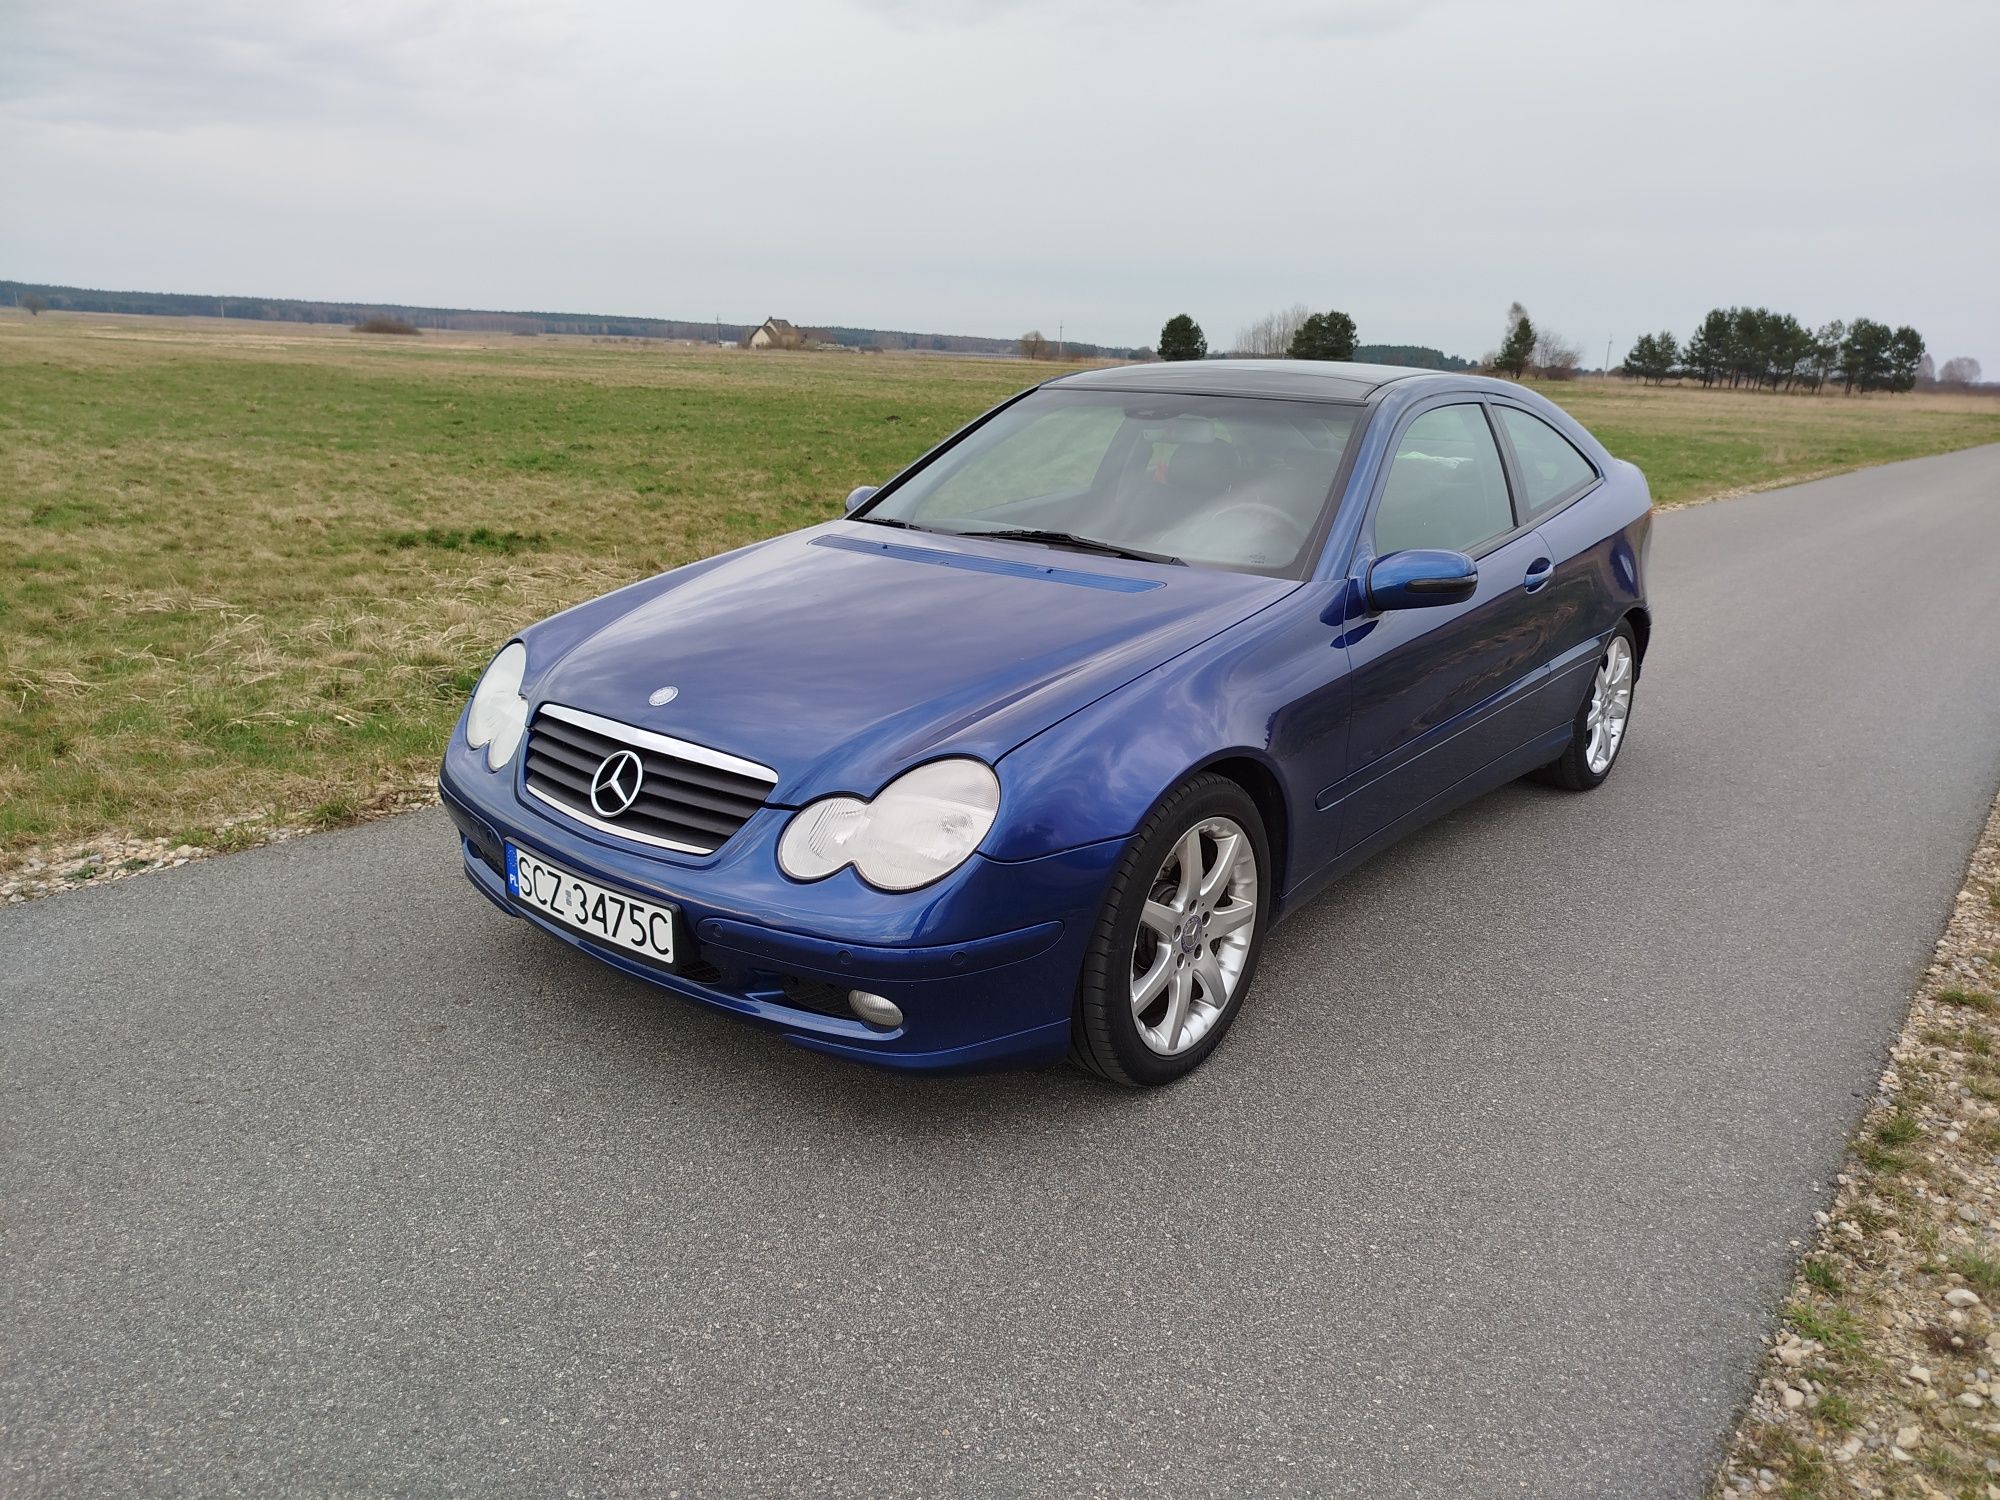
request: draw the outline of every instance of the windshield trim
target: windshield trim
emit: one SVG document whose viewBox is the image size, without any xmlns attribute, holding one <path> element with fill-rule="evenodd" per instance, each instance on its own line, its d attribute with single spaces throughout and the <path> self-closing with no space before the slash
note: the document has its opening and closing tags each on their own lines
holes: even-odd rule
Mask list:
<svg viewBox="0 0 2000 1500">
<path fill-rule="evenodd" d="M 1297 557 L 1286 567 L 1268 567 L 1216 563 L 1191 558 L 1174 566 L 1300 581 L 1310 579 L 1318 568 L 1347 488 L 1362 440 L 1378 402 L 1379 391 L 1359 400 L 1338 400 L 1308 395 L 1241 394 L 1195 390 L 1167 392 L 1106 386 L 1066 387 L 1060 378 L 1025 389 L 998 404 L 940 442 L 883 483 L 847 520 L 867 522 L 879 504 L 997 417 L 1031 397 L 1043 394 L 1061 397 L 1106 394 L 1170 395 L 1225 401 L 1256 401 L 1353 410 L 1357 415 L 1321 506 L 1319 517 Z M 876 524 L 942 536 L 976 536 L 981 533 L 953 531 L 891 517 L 871 521 Z M 1037 546 L 1042 544 L 1021 542 L 1015 545 Z"/>
</svg>

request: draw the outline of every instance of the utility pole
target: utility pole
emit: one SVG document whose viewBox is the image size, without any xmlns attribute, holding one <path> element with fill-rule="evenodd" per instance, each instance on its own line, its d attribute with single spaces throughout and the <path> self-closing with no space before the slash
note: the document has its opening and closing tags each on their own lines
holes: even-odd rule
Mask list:
<svg viewBox="0 0 2000 1500">
<path fill-rule="evenodd" d="M 1607 376 L 1611 370 L 1610 362 L 1611 350 L 1615 335 L 1607 336 L 1607 342 L 1603 370 Z"/>
<path fill-rule="evenodd" d="M 1063 349 L 1064 343 L 1063 339 L 1064 325 L 1059 321 L 1058 346 L 1058 362 L 1063 361 Z"/>
</svg>

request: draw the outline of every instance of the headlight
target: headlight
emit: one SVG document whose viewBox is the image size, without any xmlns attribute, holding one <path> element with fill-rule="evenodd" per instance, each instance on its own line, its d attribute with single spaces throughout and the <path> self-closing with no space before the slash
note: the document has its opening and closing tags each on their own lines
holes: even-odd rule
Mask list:
<svg viewBox="0 0 2000 1500">
<path fill-rule="evenodd" d="M 514 641 L 502 649 L 487 668 L 474 692 L 465 727 L 469 744 L 475 748 L 486 747 L 489 770 L 499 770 L 511 760 L 524 731 L 528 706 L 520 691 L 528 661 L 524 645 Z"/>
<path fill-rule="evenodd" d="M 780 866 L 792 878 L 808 881 L 826 878 L 850 863 L 870 885 L 889 891 L 913 890 L 941 878 L 965 862 L 991 827 L 998 810 L 1000 789 L 996 774 L 980 761 L 957 758 L 930 762 L 899 777 L 869 801 L 847 796 L 826 797 L 801 809 L 788 824 L 777 849 Z"/>
</svg>

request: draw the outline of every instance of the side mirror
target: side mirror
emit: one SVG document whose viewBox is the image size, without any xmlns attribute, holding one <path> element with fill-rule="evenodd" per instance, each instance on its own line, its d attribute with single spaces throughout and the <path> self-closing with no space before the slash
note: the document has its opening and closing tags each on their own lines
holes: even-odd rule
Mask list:
<svg viewBox="0 0 2000 1500">
<path fill-rule="evenodd" d="M 876 493 L 879 487 L 872 485 L 864 485 L 856 488 L 850 492 L 845 503 L 845 512 L 851 514 L 862 504 Z"/>
<path fill-rule="evenodd" d="M 1408 609 L 1458 603 L 1472 597 L 1478 586 L 1477 564 L 1464 553 L 1449 550 L 1411 549 L 1390 554 L 1374 561 L 1369 570 L 1367 582 L 1368 603 L 1376 610 Z"/>
</svg>

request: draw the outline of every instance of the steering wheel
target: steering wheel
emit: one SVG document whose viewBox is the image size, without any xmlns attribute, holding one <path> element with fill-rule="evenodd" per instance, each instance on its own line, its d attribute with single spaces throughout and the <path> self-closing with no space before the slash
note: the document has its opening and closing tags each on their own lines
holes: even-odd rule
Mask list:
<svg viewBox="0 0 2000 1500">
<path fill-rule="evenodd" d="M 1295 537 L 1303 533 L 1298 517 L 1268 502 L 1252 500 L 1242 500 L 1221 506 L 1203 519 L 1213 521 L 1227 517 L 1261 515 L 1278 524 Z"/>
</svg>

